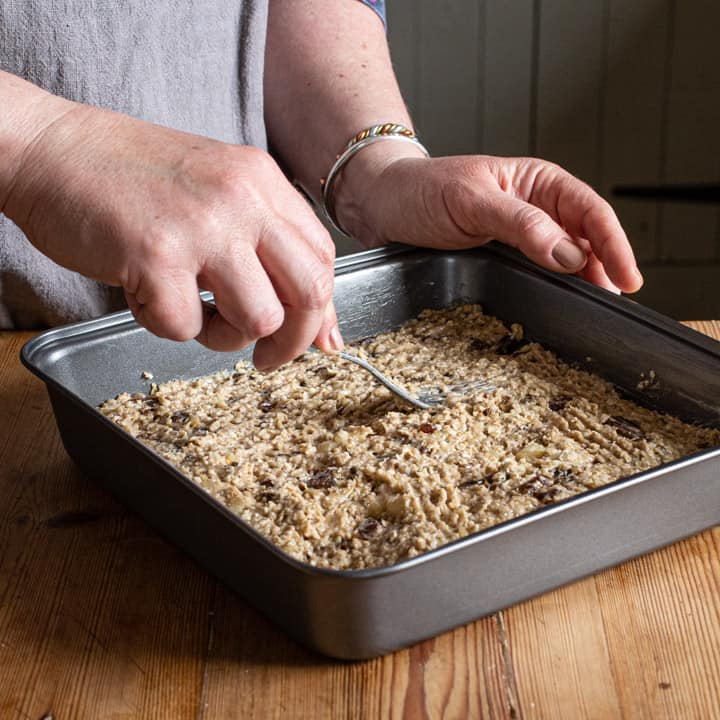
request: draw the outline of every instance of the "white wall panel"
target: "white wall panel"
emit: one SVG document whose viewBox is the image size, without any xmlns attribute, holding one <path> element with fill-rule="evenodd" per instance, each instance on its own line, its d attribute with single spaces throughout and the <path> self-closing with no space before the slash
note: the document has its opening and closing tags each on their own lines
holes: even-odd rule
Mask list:
<svg viewBox="0 0 720 720">
<path fill-rule="evenodd" d="M 517 156 L 530 154 L 534 111 L 533 103 L 534 21 L 534 8 L 537 0 L 486 0 L 482 20 L 483 40 L 482 85 L 484 92 L 482 101 L 481 136 L 481 150 L 489 154 Z"/>
<path fill-rule="evenodd" d="M 669 70 L 670 16 L 672 0 L 610 0 L 605 58 L 605 72 L 601 182 L 600 188 L 609 198 L 612 187 L 619 184 L 656 184 L 661 180 L 664 132 L 664 109 Z M 618 198 L 613 203 L 640 261 L 654 261 L 659 255 L 659 203 Z"/>
<path fill-rule="evenodd" d="M 714 0 L 674 0 L 672 46 L 670 52 L 670 80 L 665 110 L 666 126 L 663 172 L 666 182 L 720 182 L 720 43 L 718 39 L 720 28 L 720 3 Z M 666 204 L 662 211 L 660 232 L 661 260 L 705 260 L 715 258 L 717 253 L 718 209 L 714 206 Z"/>
</svg>

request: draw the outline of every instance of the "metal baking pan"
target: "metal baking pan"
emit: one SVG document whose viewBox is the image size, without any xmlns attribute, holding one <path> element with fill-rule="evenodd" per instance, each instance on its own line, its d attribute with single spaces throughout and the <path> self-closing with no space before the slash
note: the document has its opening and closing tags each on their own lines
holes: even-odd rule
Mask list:
<svg viewBox="0 0 720 720">
<path fill-rule="evenodd" d="M 387 568 L 356 571 L 318 569 L 287 556 L 149 449 L 131 438 L 97 411 L 97 404 L 124 391 L 147 391 L 140 372 L 150 370 L 158 381 L 193 377 L 233 366 L 239 354 L 214 353 L 193 342 L 179 344 L 156 338 L 137 325 L 128 311 L 49 331 L 29 341 L 21 351 L 24 364 L 46 382 L 64 445 L 72 458 L 116 496 L 305 645 L 331 656 L 352 659 L 376 656 L 403 647 L 720 523 L 720 449 L 710 449 L 546 507 Z M 603 376 L 646 405 L 695 422 L 720 427 L 720 344 L 630 301 L 571 278 L 548 273 L 502 247 L 461 252 L 444 252 L 395 247 L 342 258 L 336 264 L 336 304 L 345 338 L 355 339 L 396 327 L 428 307 L 445 307 L 462 300 L 476 302 L 506 322 L 522 322 L 527 335 Z M 653 369 L 658 380 L 645 394 L 635 389 L 641 374 Z"/>
</svg>

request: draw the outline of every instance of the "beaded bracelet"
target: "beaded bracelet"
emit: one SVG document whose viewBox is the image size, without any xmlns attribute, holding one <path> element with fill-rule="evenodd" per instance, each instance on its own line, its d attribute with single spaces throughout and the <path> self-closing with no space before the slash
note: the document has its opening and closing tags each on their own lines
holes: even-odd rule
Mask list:
<svg viewBox="0 0 720 720">
<path fill-rule="evenodd" d="M 351 138 L 343 150 L 337 157 L 326 178 L 321 179 L 322 195 L 322 209 L 328 220 L 335 229 L 346 237 L 351 237 L 339 224 L 335 216 L 332 188 L 335 180 L 340 171 L 355 154 L 372 143 L 384 140 L 396 140 L 411 143 L 420 148 L 425 155 L 429 157 L 429 153 L 419 140 L 414 131 L 399 123 L 379 123 L 363 130 Z"/>
</svg>

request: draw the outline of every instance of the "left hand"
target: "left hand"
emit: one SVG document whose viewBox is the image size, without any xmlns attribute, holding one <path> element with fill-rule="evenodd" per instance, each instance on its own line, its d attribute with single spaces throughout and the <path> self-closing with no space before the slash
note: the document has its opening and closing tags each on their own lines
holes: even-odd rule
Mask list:
<svg viewBox="0 0 720 720">
<path fill-rule="evenodd" d="M 540 266 L 562 273 L 572 273 L 614 292 L 635 292 L 641 287 L 643 281 L 627 238 L 611 206 L 590 187 L 555 164 L 534 158 L 506 158 L 487 156 L 420 157 L 416 152 L 409 156 L 406 149 L 389 141 L 376 143 L 365 149 L 349 162 L 337 187 L 336 208 L 340 224 L 367 246 L 372 247 L 392 241 L 443 249 L 462 249 L 482 245 L 493 238 L 517 248 Z"/>
</svg>

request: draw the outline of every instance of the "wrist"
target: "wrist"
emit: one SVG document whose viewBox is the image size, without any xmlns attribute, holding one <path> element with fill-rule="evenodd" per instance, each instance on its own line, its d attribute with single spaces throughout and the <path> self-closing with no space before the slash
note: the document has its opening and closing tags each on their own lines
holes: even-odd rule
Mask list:
<svg viewBox="0 0 720 720">
<path fill-rule="evenodd" d="M 24 161 L 31 148 L 49 126 L 73 108 L 76 104 L 48 92 L 9 73 L 0 72 L 0 107 L 5 108 L 0 118 L 0 212 L 11 216 L 12 212 L 9 201 L 15 187 L 20 184 Z"/>
<path fill-rule="evenodd" d="M 391 170 L 408 163 L 416 163 L 426 161 L 427 157 L 420 146 L 388 139 L 370 145 L 351 158 L 336 178 L 333 190 L 335 215 L 340 226 L 367 247 L 372 247 L 384 244 L 388 241 L 384 233 L 384 225 L 381 220 L 386 204 L 393 201 L 381 187 L 382 181 L 387 178 Z"/>
</svg>

